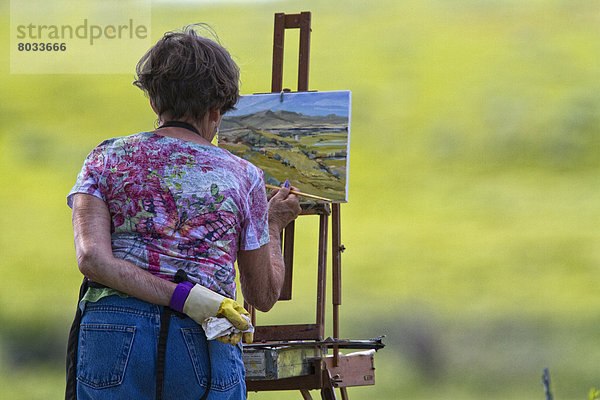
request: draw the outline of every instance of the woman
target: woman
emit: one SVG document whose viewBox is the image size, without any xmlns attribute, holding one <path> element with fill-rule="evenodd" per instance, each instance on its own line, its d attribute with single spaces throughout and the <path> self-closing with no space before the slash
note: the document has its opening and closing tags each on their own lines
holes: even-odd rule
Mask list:
<svg viewBox="0 0 600 400">
<path fill-rule="evenodd" d="M 77 399 L 130 399 L 197 399 L 207 395 L 211 399 L 245 399 L 244 369 L 238 342 L 249 323 L 241 316 L 248 313 L 235 302 L 235 263 L 237 259 L 244 299 L 261 311 L 268 311 L 278 299 L 283 280 L 280 232 L 300 211 L 298 199 L 284 186 L 267 201 L 261 169 L 212 144 L 223 114 L 233 108 L 238 99 L 239 70 L 225 49 L 187 27 L 181 32 L 169 32 L 141 58 L 136 70 L 138 76 L 134 84 L 147 94 L 160 123 L 157 130 L 105 140 L 89 154 L 67 199 L 72 208 L 76 253 L 80 272 L 93 283 L 83 294 L 77 352 Z M 237 329 L 234 333 L 208 342 L 199 324 L 211 316 L 226 317 Z"/>
</svg>

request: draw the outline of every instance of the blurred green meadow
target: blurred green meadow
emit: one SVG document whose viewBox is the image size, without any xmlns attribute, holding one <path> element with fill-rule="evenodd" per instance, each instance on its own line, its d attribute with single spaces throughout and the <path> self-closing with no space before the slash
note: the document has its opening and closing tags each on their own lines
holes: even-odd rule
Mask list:
<svg viewBox="0 0 600 400">
<path fill-rule="evenodd" d="M 376 354 L 376 386 L 348 389 L 351 399 L 542 399 L 541 377 L 544 366 L 550 369 L 555 400 L 585 399 L 590 388 L 600 386 L 600 185 L 600 2 L 591 0 L 439 0 L 315 1 L 153 2 L 151 34 L 155 42 L 165 31 L 200 21 L 211 25 L 242 68 L 242 93 L 268 92 L 270 85 L 273 13 L 312 11 L 310 90 L 351 90 L 353 94 L 348 204 L 342 206 L 343 276 L 342 337 L 357 339 L 386 335 L 387 347 Z M 64 348 L 81 277 L 75 262 L 69 211 L 65 199 L 86 154 L 103 139 L 152 129 L 155 118 L 141 92 L 132 86 L 134 65 L 130 75 L 9 75 L 9 4 L 0 3 L 3 61 L 0 67 L 0 273 L 0 399 L 47 399 L 64 395 Z M 305 216 L 299 221 L 295 269 L 294 301 L 276 305 L 272 312 L 259 316 L 259 323 L 313 322 L 316 255 L 316 221 Z M 284 86 L 295 90 L 298 32 L 287 33 Z M 250 399 L 299 399 L 299 392 L 251 393 Z"/>
</svg>

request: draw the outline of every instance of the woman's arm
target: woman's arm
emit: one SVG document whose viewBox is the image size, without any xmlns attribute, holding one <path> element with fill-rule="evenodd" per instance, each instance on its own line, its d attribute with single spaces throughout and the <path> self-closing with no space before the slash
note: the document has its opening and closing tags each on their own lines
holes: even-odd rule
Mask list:
<svg viewBox="0 0 600 400">
<path fill-rule="evenodd" d="M 291 188 L 282 188 L 275 192 L 269 201 L 269 228 L 270 242 L 256 250 L 239 250 L 238 255 L 238 265 L 240 272 L 240 281 L 244 299 L 259 310 L 265 312 L 271 309 L 278 299 L 283 285 L 285 268 L 281 250 L 281 233 L 285 227 L 298 216 L 301 210 L 298 197 L 289 193 Z"/>
<path fill-rule="evenodd" d="M 79 269 L 83 275 L 92 280 L 142 300 L 159 305 L 168 305 L 175 288 L 176 284 L 153 275 L 129 262 L 114 257 L 112 252 L 110 228 L 111 220 L 107 205 L 100 199 L 91 195 L 79 193 L 73 196 L 73 224 L 75 243 L 75 248 Z"/>
</svg>

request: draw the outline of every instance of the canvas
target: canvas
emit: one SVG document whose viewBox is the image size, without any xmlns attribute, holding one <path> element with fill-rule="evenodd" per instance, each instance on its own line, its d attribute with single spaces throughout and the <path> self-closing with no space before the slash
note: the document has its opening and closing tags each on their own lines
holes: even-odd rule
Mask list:
<svg viewBox="0 0 600 400">
<path fill-rule="evenodd" d="M 242 96 L 236 105 L 236 109 L 224 114 L 218 136 L 218 145 L 251 162 L 263 170 L 265 177 L 265 183 L 280 186 L 287 179 L 302 192 L 312 194 L 330 199 L 336 202 L 348 202 L 348 168 L 350 137 L 351 91 L 331 91 L 329 92 L 307 92 L 262 94 Z"/>
</svg>

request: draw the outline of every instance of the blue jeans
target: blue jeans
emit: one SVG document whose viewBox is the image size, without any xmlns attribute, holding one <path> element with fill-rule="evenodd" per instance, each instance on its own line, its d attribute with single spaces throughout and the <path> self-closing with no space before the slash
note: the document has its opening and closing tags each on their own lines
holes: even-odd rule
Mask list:
<svg viewBox="0 0 600 400">
<path fill-rule="evenodd" d="M 92 399 L 110 400 L 115 399 L 155 399 L 155 390 L 157 345 L 159 332 L 161 307 L 133 298 L 122 298 L 118 296 L 108 296 L 94 303 L 86 303 L 82 318 L 79 339 L 77 367 L 77 395 L 79 400 Z M 222 343 L 216 340 L 208 341 L 210 348 L 210 361 L 206 352 L 207 341 L 202 328 L 190 318 L 182 318 L 172 315 L 170 325 L 166 353 L 163 399 L 200 399 L 207 388 L 209 361 L 212 367 L 209 400 L 246 399 L 245 372 L 241 355 L 241 347 Z"/>
</svg>

